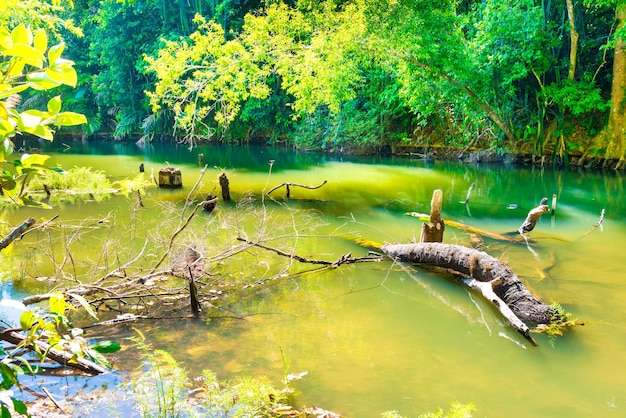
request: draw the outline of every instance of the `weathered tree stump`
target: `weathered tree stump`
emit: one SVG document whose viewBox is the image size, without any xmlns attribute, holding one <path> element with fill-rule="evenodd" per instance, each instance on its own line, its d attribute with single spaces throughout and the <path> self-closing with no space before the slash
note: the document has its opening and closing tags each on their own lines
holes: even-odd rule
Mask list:
<svg viewBox="0 0 626 418">
<path fill-rule="evenodd" d="M 160 170 L 159 173 L 158 185 L 162 188 L 182 188 L 182 175 L 180 170 L 176 168 L 172 167 L 167 167 Z"/>
<path fill-rule="evenodd" d="M 205 202 L 203 205 L 203 210 L 210 213 L 211 212 L 216 208 L 217 200 L 215 196 L 214 197 L 212 193 L 209 193 L 205 200 Z"/>
<path fill-rule="evenodd" d="M 442 242 L 445 226 L 443 219 L 441 218 L 442 206 L 442 201 L 443 195 L 442 190 L 438 189 L 433 192 L 431 203 L 430 223 L 424 223 L 421 231 L 420 242 Z"/>
<path fill-rule="evenodd" d="M 221 189 L 222 193 L 222 197 L 224 201 L 230 201 L 231 199 L 229 187 L 229 180 L 225 173 L 221 173 L 219 177 L 219 182 Z"/>
</svg>

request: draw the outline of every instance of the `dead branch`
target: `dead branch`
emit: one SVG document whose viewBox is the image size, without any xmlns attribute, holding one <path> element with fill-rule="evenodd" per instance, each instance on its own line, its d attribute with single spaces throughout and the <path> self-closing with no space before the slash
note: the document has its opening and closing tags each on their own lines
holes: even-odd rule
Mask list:
<svg viewBox="0 0 626 418">
<path fill-rule="evenodd" d="M 64 350 L 50 347 L 50 345 L 44 342 L 36 340 L 31 342 L 27 342 L 27 338 L 18 332 L 19 329 L 0 328 L 0 339 L 16 345 L 21 345 L 37 351 L 41 353 L 45 353 L 46 357 L 56 362 L 76 369 L 92 375 L 104 373 L 108 371 L 106 368 L 84 358 L 75 356 L 74 354 Z"/>
<path fill-rule="evenodd" d="M 10 233 L 1 240 L 0 241 L 0 251 L 4 249 L 16 239 L 22 235 L 36 223 L 35 219 L 31 217 L 26 220 L 21 224 L 17 227 L 13 229 Z"/>
<path fill-rule="evenodd" d="M 328 180 L 324 180 L 322 183 L 316 186 L 311 186 L 294 183 L 289 182 L 285 182 L 281 184 L 276 186 L 267 192 L 267 195 L 271 194 L 274 191 L 279 188 L 284 186 L 286 189 L 286 197 L 289 198 L 290 196 L 290 187 L 299 187 L 312 190 L 320 188 L 326 184 Z"/>
<path fill-rule="evenodd" d="M 303 263 L 323 265 L 326 266 L 337 267 L 343 264 L 351 264 L 363 262 L 377 262 L 382 261 L 382 257 L 379 254 L 353 258 L 350 252 L 341 256 L 335 261 L 309 259 L 295 254 L 291 254 L 278 249 L 267 246 L 257 242 L 250 241 L 244 238 L 238 237 L 237 240 L 275 253 L 279 255 L 293 259 Z"/>
<path fill-rule="evenodd" d="M 529 232 L 533 230 L 537 222 L 542 215 L 550 211 L 550 209 L 547 203 L 547 198 L 543 198 L 539 206 L 536 207 L 529 212 L 523 224 L 519 227 L 518 232 L 522 235 Z"/>
</svg>

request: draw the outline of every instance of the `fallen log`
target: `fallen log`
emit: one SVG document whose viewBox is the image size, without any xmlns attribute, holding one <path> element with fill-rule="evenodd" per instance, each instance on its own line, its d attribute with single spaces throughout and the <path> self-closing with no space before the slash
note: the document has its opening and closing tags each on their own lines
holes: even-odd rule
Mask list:
<svg viewBox="0 0 626 418">
<path fill-rule="evenodd" d="M 500 261 L 484 252 L 474 249 L 457 245 L 437 243 L 419 243 L 415 244 L 387 244 L 382 247 L 382 251 L 393 259 L 398 261 L 442 267 L 472 278 L 479 282 L 489 283 L 494 293 L 511 311 L 514 315 L 525 324 L 537 325 L 550 323 L 554 313 L 553 307 L 542 302 L 529 291 L 510 268 Z M 466 285 L 478 289 L 504 314 L 499 303 L 485 294 L 484 285 L 475 283 L 467 282 Z M 507 319 L 518 331 L 528 339 L 528 328 L 516 325 L 515 321 L 505 315 Z"/>
<path fill-rule="evenodd" d="M 51 348 L 49 344 L 36 340 L 31 343 L 26 343 L 25 347 L 32 349 L 36 348 L 38 352 L 45 353 L 46 357 L 60 364 L 68 366 L 92 375 L 97 375 L 108 371 L 106 368 L 84 358 L 75 356 L 73 353 L 55 348 Z M 17 329 L 0 328 L 0 339 L 16 345 L 23 344 L 27 337 L 19 333 Z"/>
</svg>

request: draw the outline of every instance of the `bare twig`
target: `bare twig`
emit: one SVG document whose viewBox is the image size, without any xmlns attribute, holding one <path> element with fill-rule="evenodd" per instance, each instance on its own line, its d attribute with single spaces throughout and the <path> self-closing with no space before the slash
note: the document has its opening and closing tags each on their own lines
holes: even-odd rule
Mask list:
<svg viewBox="0 0 626 418">
<path fill-rule="evenodd" d="M 268 196 L 270 194 L 277 189 L 284 186 L 286 189 L 286 197 L 290 197 L 290 187 L 299 187 L 312 190 L 312 189 L 316 189 L 320 188 L 326 184 L 328 180 L 324 180 L 322 183 L 316 186 L 311 186 L 294 183 L 289 182 L 285 182 L 281 184 L 276 186 L 267 192 Z"/>
</svg>

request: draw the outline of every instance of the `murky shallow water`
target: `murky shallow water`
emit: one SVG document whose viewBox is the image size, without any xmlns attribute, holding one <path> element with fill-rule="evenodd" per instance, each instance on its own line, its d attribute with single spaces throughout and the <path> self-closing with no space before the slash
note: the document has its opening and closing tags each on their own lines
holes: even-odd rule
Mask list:
<svg viewBox="0 0 626 418">
<path fill-rule="evenodd" d="M 552 346 L 546 337 L 538 336 L 540 347 L 531 347 L 503 322 L 491 306 L 446 276 L 432 271 L 398 266 L 388 262 L 351 265 L 268 284 L 248 298 L 227 306 L 228 312 L 246 319 L 221 318 L 204 323 L 168 321 L 120 326 L 114 330 L 119 341 L 136 334 L 132 327 L 141 329 L 156 348 L 168 350 L 195 375 L 210 368 L 221 378 L 265 374 L 277 383 L 284 374 L 282 352 L 289 361 L 289 372 L 309 371 L 306 377 L 294 385 L 304 394 L 298 399 L 353 417 L 379 416 L 383 411 L 396 410 L 407 417 L 448 405 L 450 401 L 473 402 L 478 410 L 475 416 L 544 417 L 624 416 L 626 405 L 626 325 L 626 277 L 623 272 L 626 253 L 626 196 L 621 174 L 476 166 L 403 159 L 339 159 L 310 154 L 251 148 L 203 148 L 190 153 L 183 147 L 158 146 L 141 149 L 126 144 L 103 144 L 100 150 L 92 146 L 73 155 L 77 147 L 53 157 L 65 167 L 83 165 L 106 171 L 112 178 L 135 175 L 139 163 L 144 162 L 148 173 L 169 163 L 182 169 L 185 188 L 181 191 L 149 190 L 142 210 L 133 210 L 132 199 L 119 197 L 103 202 L 64 206 L 48 211 L 25 209 L 3 214 L 13 225 L 30 216 L 46 220 L 58 212 L 63 220 L 97 219 L 113 212 L 117 223 L 157 226 L 165 202 L 174 202 L 179 209 L 199 173 L 196 154 L 203 151 L 206 163 L 227 169 L 234 200 L 242 200 L 249 192 L 255 196 L 254 208 L 262 208 L 261 192 L 283 182 L 316 185 L 327 179 L 328 184 L 317 190 L 292 189 L 292 199 L 283 201 L 284 188 L 272 193 L 279 201 L 264 200 L 267 213 L 279 222 L 268 224 L 267 237 L 287 236 L 303 257 L 334 260 L 346 252 L 358 257 L 368 252 L 342 234 L 384 242 L 406 242 L 419 236 L 421 221 L 405 215 L 406 211 L 428 212 L 433 189 L 440 188 L 444 194 L 444 218 L 500 233 L 516 231 L 528 212 L 543 196 L 559 195 L 556 217 L 545 215 L 532 233 L 534 254 L 524 246 L 503 244 L 485 238 L 486 251 L 504 260 L 544 302 L 558 302 L 588 325 L 571 331 Z M 136 354 L 131 347 L 118 354 L 117 368 L 132 373 L 136 368 Z M 102 238 L 96 235 L 93 242 L 85 241 L 75 258 L 94 259 L 93 249 Z M 444 242 L 468 243 L 467 233 L 447 227 Z M 200 187 L 203 192 L 217 190 L 217 171 L 208 172 Z M 246 220 L 246 232 L 256 237 L 261 218 Z M 143 242 L 144 232 L 125 230 L 124 235 Z M 591 231 L 603 208 L 607 211 L 602 227 Z M 462 202 L 472 181 L 475 185 L 468 208 Z M 237 210 L 234 205 L 219 207 L 218 217 Z M 262 266 L 255 269 L 245 266 L 246 274 L 264 274 Z M 29 284 L 29 293 L 42 290 Z M 268 161 L 274 160 L 270 175 Z"/>
</svg>

